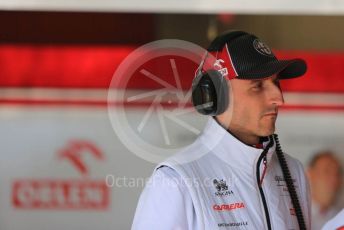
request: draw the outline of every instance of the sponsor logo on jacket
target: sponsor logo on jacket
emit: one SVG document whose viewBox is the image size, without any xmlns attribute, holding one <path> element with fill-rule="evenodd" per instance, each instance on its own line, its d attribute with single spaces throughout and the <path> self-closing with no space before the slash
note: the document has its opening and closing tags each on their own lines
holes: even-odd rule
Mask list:
<svg viewBox="0 0 344 230">
<path fill-rule="evenodd" d="M 276 175 L 275 178 L 276 183 L 277 181 L 277 186 L 286 186 L 286 184 L 285 180 L 283 176 Z M 292 178 L 293 183 L 296 183 L 296 179 Z"/>
<path fill-rule="evenodd" d="M 222 223 L 218 223 L 218 227 L 232 227 L 247 226 L 248 224 L 248 222 L 246 221 L 241 221 L 243 222 L 238 222 Z"/>
<path fill-rule="evenodd" d="M 223 204 L 214 204 L 213 206 L 213 210 L 218 211 L 233 211 L 233 210 L 245 208 L 245 206 L 243 202 L 237 202 L 239 203 Z"/>
<path fill-rule="evenodd" d="M 275 179 L 276 184 L 277 188 L 281 189 L 280 190 L 280 196 L 290 196 L 289 191 L 287 185 L 287 184 L 284 177 L 280 175 L 276 175 L 274 179 Z M 292 178 L 292 181 L 296 190 L 298 189 L 298 184 L 296 179 L 294 178 Z"/>
<path fill-rule="evenodd" d="M 234 194 L 232 190 L 229 190 L 229 188 L 225 180 L 221 179 L 222 180 L 215 179 L 214 178 L 213 183 L 217 191 L 215 193 L 216 196 L 226 196 Z"/>
</svg>

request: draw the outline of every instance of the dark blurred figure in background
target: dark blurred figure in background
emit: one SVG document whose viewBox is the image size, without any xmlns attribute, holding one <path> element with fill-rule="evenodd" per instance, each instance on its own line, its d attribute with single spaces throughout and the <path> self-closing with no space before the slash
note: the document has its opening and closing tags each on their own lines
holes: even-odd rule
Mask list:
<svg viewBox="0 0 344 230">
<path fill-rule="evenodd" d="M 342 182 L 342 167 L 339 160 L 332 151 L 326 150 L 327 151 L 322 151 L 314 155 L 309 164 L 307 172 L 309 179 L 311 189 L 312 201 L 312 229 L 315 230 L 321 229 L 325 223 L 336 215 L 339 211 L 341 207 L 337 207 L 335 203 L 339 194 L 341 188 Z"/>
</svg>

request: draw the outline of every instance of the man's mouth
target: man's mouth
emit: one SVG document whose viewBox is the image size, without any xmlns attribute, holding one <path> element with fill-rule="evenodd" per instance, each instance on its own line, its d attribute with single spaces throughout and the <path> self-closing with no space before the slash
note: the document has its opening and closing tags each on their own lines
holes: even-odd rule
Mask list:
<svg viewBox="0 0 344 230">
<path fill-rule="evenodd" d="M 277 116 L 279 114 L 275 113 L 268 113 L 263 116 Z"/>
<path fill-rule="evenodd" d="M 264 117 L 266 116 L 271 117 L 277 117 L 278 113 L 276 110 L 272 110 L 274 111 L 269 111 L 262 116 Z"/>
</svg>

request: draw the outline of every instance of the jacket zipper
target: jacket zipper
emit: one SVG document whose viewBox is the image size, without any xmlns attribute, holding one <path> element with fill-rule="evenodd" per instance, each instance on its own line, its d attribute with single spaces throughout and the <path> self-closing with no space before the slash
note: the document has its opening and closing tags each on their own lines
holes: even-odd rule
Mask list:
<svg viewBox="0 0 344 230">
<path fill-rule="evenodd" d="M 267 158 L 268 157 L 264 156 L 263 161 L 264 168 L 263 169 L 263 173 L 260 179 L 260 181 L 259 185 L 261 186 L 263 182 L 266 172 L 267 168 Z"/>
<path fill-rule="evenodd" d="M 269 213 L 265 196 L 262 186 L 263 178 L 261 178 L 260 173 L 260 165 L 262 161 L 263 160 L 264 160 L 265 168 L 264 167 L 263 177 L 265 176 L 266 164 L 266 155 L 269 149 L 273 144 L 273 140 L 271 137 L 270 141 L 266 147 L 263 151 L 258 159 L 256 167 L 256 173 L 257 181 L 260 193 L 260 197 L 261 197 L 264 209 L 266 219 L 268 230 L 270 230 L 272 229 L 271 224 L 270 217 Z"/>
</svg>

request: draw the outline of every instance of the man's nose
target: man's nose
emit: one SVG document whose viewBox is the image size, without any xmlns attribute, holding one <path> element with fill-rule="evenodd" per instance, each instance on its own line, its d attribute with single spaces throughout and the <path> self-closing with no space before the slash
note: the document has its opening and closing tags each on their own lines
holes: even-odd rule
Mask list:
<svg viewBox="0 0 344 230">
<path fill-rule="evenodd" d="M 275 84 L 272 88 L 271 101 L 271 103 L 277 106 L 282 106 L 284 103 L 284 99 L 282 91 L 280 87 L 276 85 Z"/>
</svg>

